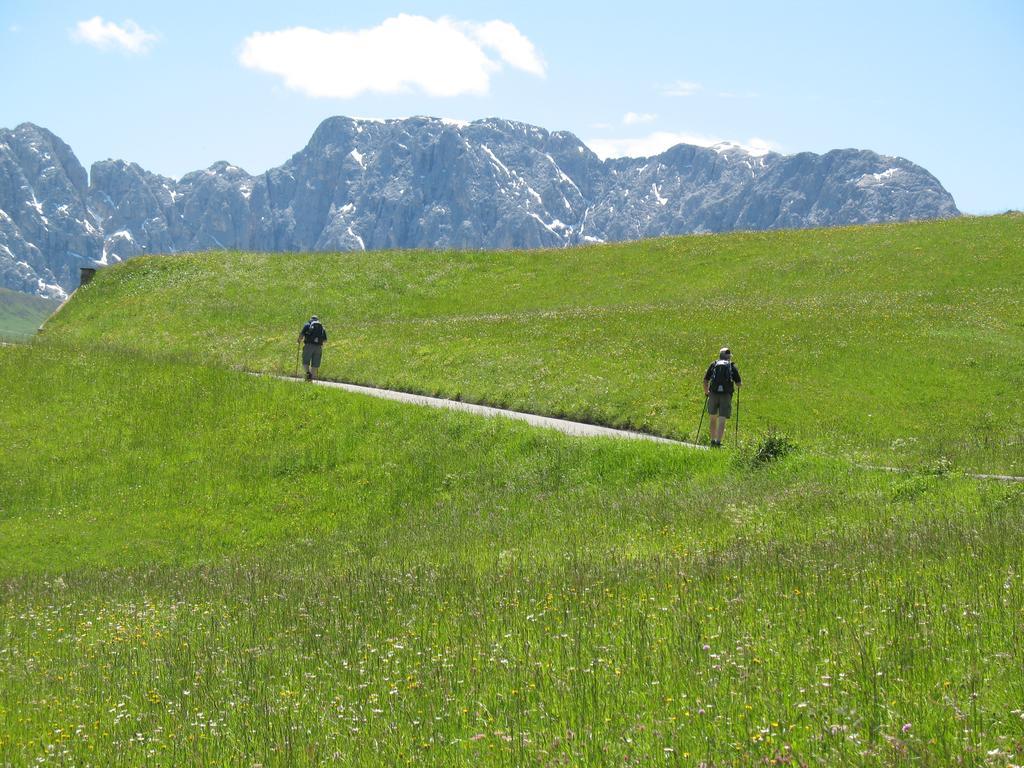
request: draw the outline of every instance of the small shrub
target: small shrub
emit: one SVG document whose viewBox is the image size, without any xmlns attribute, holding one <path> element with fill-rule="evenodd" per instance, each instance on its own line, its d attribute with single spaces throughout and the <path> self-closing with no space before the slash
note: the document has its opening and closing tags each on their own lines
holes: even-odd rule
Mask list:
<svg viewBox="0 0 1024 768">
<path fill-rule="evenodd" d="M 748 461 L 751 466 L 758 467 L 778 460 L 793 452 L 797 447 L 796 443 L 787 435 L 772 428 L 761 437 L 754 447 Z"/>
<path fill-rule="evenodd" d="M 923 494 L 927 492 L 931 484 L 928 479 L 922 476 L 911 476 L 894 481 L 890 488 L 890 497 L 893 501 L 912 502 Z"/>
</svg>

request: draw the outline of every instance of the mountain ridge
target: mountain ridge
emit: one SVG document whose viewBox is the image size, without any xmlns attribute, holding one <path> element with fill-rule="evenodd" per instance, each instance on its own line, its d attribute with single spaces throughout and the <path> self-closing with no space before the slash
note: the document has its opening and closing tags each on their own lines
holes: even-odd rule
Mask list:
<svg viewBox="0 0 1024 768">
<path fill-rule="evenodd" d="M 60 299 L 77 285 L 78 265 L 113 263 L 136 255 L 227 248 L 267 251 L 417 249 L 521 249 L 619 241 L 674 234 L 811 227 L 957 216 L 955 202 L 933 175 L 908 160 L 853 148 L 815 153 L 755 155 L 728 143 L 709 148 L 680 144 L 652 157 L 601 159 L 573 134 L 500 118 L 486 118 L 466 123 L 431 117 L 373 120 L 337 116 L 323 120 L 304 147 L 281 165 L 254 175 L 224 160 L 173 180 L 123 160 L 97 161 L 87 174 L 69 146 L 52 132 L 28 122 L 0 132 L 0 286 Z"/>
</svg>

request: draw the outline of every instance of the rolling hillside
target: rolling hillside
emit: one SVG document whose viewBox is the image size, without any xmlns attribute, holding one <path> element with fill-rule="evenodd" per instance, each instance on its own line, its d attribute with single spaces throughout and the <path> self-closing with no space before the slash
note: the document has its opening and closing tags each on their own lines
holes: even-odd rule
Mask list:
<svg viewBox="0 0 1024 768">
<path fill-rule="evenodd" d="M 741 420 L 752 435 L 775 426 L 809 448 L 875 462 L 916 466 L 942 461 L 977 471 L 1024 473 L 1024 410 L 1018 406 L 1024 381 L 1024 217 L 1006 216 L 853 228 L 686 237 L 555 251 L 496 253 L 395 253 L 274 255 L 229 253 L 139 259 L 103 272 L 49 326 L 47 334 L 271 372 L 294 371 L 294 336 L 311 311 L 321 315 L 331 335 L 322 376 L 511 407 L 682 437 L 693 437 L 702 404 L 699 378 L 721 345 L 730 345 L 744 377 Z"/>
<path fill-rule="evenodd" d="M 1018 765 L 1024 762 L 1024 485 L 974 480 L 957 467 L 1019 467 L 1021 417 L 1012 395 L 1021 375 L 1021 219 L 999 218 L 925 225 L 668 240 L 592 249 L 521 254 L 248 255 L 143 259 L 101 272 L 28 344 L 0 347 L 0 765 L 238 766 L 777 765 Z M 742 447 L 715 452 L 655 443 L 574 438 L 516 423 L 408 406 L 230 369 L 292 370 L 298 325 L 313 310 L 324 316 L 332 336 L 324 373 L 684 433 L 696 427 L 699 373 L 722 340 L 733 345 L 746 380 Z M 806 391 L 807 360 L 817 374 L 847 386 Z M 900 474 L 869 469 L 867 458 L 912 463 Z M 764 434 L 772 422 L 799 443 Z M 831 412 L 817 435 L 814 409 Z"/>
</svg>

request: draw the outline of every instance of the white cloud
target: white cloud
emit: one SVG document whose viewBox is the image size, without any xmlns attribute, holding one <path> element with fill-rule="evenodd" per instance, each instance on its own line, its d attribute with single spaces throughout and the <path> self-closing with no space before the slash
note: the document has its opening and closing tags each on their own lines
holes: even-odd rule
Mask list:
<svg viewBox="0 0 1024 768">
<path fill-rule="evenodd" d="M 622 119 L 623 124 L 627 125 L 631 125 L 649 123 L 654 121 L 658 118 L 656 114 L 648 113 L 627 112 Z"/>
<path fill-rule="evenodd" d="M 680 80 L 666 86 L 661 89 L 663 94 L 668 96 L 685 97 L 693 95 L 704 88 L 701 84 L 693 82 Z"/>
<path fill-rule="evenodd" d="M 506 63 L 516 68 L 541 77 L 545 75 L 545 65 L 532 42 L 527 38 L 512 24 L 501 20 L 494 20 L 478 25 L 470 24 L 464 25 L 470 35 L 485 47 L 494 49 Z"/>
<path fill-rule="evenodd" d="M 118 48 L 130 53 L 145 53 L 157 39 L 157 35 L 147 32 L 141 28 L 133 20 L 126 20 L 123 25 L 105 21 L 99 15 L 90 19 L 78 22 L 71 35 L 76 39 L 101 49 Z"/>
<path fill-rule="evenodd" d="M 720 138 L 678 132 L 658 131 L 642 137 L 610 139 L 590 139 L 586 144 L 602 159 L 613 157 L 646 157 L 656 155 L 678 144 L 687 144 L 705 147 L 714 147 L 720 151 L 741 150 L 755 156 L 761 156 L 779 149 L 778 145 L 770 141 L 754 137 L 745 142 L 732 141 Z"/>
<path fill-rule="evenodd" d="M 445 97 L 488 93 L 492 75 L 501 69 L 501 62 L 540 77 L 545 75 L 545 64 L 533 44 L 511 23 L 495 20 L 480 24 L 463 22 L 445 17 L 433 20 L 420 16 L 402 14 L 385 20 L 376 27 L 361 30 L 328 32 L 302 27 L 253 34 L 245 39 L 239 59 L 243 66 L 281 76 L 288 87 L 313 97 L 328 98 L 352 98 L 367 92 L 396 93 L 417 89 L 431 96 Z"/>
</svg>

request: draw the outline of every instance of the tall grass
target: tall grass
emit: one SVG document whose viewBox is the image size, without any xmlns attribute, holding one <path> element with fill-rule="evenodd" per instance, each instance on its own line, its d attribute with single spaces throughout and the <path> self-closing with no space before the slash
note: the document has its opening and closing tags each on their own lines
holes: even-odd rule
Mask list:
<svg viewBox="0 0 1024 768">
<path fill-rule="evenodd" d="M 6 439 L 0 482 L 0 765 L 670 765 L 843 764 L 1008 765 L 1023 760 L 1024 496 L 1020 487 L 978 482 L 956 474 L 891 476 L 800 451 L 757 466 L 722 455 L 660 445 L 577 439 L 509 423 L 429 410 L 108 349 L 49 344 L 0 349 L 0 430 Z M 46 388 L 24 373 L 46 359 Z"/>
<path fill-rule="evenodd" d="M 3 599 L 0 711 L 0 757 L 14 764 L 193 765 L 433 765 L 612 764 L 743 765 L 770 763 L 849 765 L 1009 765 L 1024 757 L 1022 724 L 1020 514 L 1005 508 L 976 525 L 899 526 L 887 537 L 861 532 L 800 545 L 780 541 L 746 542 L 710 552 L 638 560 L 614 555 L 566 558 L 563 564 L 537 564 L 529 558 L 497 560 L 491 569 L 374 562 L 339 568 L 324 567 L 333 554 L 313 545 L 304 560 L 234 563 L 192 569 L 156 568 L 25 582 Z M 965 575 L 960 557 L 966 542 L 978 565 Z"/>
</svg>

